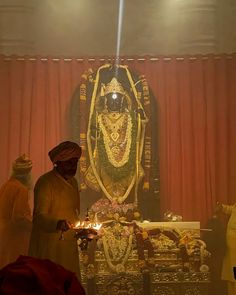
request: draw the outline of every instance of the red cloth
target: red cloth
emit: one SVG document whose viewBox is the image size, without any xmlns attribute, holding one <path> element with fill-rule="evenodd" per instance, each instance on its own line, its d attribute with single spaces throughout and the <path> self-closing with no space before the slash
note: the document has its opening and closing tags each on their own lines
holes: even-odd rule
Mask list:
<svg viewBox="0 0 236 295">
<path fill-rule="evenodd" d="M 61 266 L 47 259 L 43 260 L 27 256 L 21 256 L 13 263 L 9 264 L 0 271 L 0 295 L 66 295 L 85 295 L 85 292 L 79 281 L 74 273 L 67 270 Z"/>
</svg>

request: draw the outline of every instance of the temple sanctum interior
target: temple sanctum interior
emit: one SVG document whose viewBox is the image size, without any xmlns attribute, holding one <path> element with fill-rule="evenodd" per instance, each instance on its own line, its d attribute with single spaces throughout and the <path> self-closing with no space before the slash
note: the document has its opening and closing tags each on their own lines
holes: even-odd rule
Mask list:
<svg viewBox="0 0 236 295">
<path fill-rule="evenodd" d="M 162 295 L 236 295 L 236 53 L 236 1 L 230 0 L 54 0 L 0 0 L 0 156 L 1 160 L 0 179 L 0 294 L 7 295 L 13 294 Z M 11 271 L 12 263 L 25 263 L 34 257 L 40 260 L 48 259 L 63 269 L 56 275 L 47 261 L 47 272 L 39 270 L 39 264 L 27 266 L 41 281 L 41 292 L 35 294 L 24 269 L 18 275 Z M 63 286 L 62 271 L 69 271 L 70 276 L 75 275 L 76 283 L 67 276 Z M 50 290 L 45 284 L 52 272 L 55 285 Z M 13 285 L 17 286 L 20 280 L 24 291 L 10 291 Z M 75 288 L 80 286 L 82 294 Z M 36 245 L 32 246 L 33 235 Z"/>
</svg>

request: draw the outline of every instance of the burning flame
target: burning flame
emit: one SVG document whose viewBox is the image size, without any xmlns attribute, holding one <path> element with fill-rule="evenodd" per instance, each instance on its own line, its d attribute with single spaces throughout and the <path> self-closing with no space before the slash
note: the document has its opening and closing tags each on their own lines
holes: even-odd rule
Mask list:
<svg viewBox="0 0 236 295">
<path fill-rule="evenodd" d="M 81 222 L 80 221 L 76 223 L 75 228 L 91 228 L 97 230 L 95 231 L 99 231 L 102 226 L 102 224 L 100 223 L 93 223 L 83 222 L 85 221 Z"/>
</svg>

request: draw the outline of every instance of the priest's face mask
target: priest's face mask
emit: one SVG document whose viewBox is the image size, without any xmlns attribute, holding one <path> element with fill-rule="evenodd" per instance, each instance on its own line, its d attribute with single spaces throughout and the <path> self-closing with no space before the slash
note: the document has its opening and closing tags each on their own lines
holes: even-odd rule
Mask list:
<svg viewBox="0 0 236 295">
<path fill-rule="evenodd" d="M 106 105 L 108 112 L 121 112 L 123 108 L 123 103 L 124 97 L 123 95 L 119 93 L 114 92 L 106 95 Z"/>
<path fill-rule="evenodd" d="M 71 177 L 75 176 L 77 170 L 78 158 L 71 158 L 71 159 L 64 161 L 57 161 L 56 164 L 56 169 L 60 175 L 66 179 L 73 178 Z"/>
</svg>

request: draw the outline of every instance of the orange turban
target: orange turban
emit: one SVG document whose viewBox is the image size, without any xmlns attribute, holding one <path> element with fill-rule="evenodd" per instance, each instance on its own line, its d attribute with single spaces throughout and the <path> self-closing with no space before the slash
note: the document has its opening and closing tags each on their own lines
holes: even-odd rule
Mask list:
<svg viewBox="0 0 236 295">
<path fill-rule="evenodd" d="M 18 174 L 26 174 L 30 172 L 32 168 L 32 161 L 24 154 L 19 157 L 13 162 L 12 167 L 13 171 Z"/>
<path fill-rule="evenodd" d="M 68 141 L 64 141 L 66 142 L 63 142 L 58 145 L 51 150 L 50 150 L 48 154 L 52 162 L 55 163 L 58 161 L 66 161 L 72 158 L 80 158 L 82 151 L 81 147 L 76 143 Z"/>
</svg>

